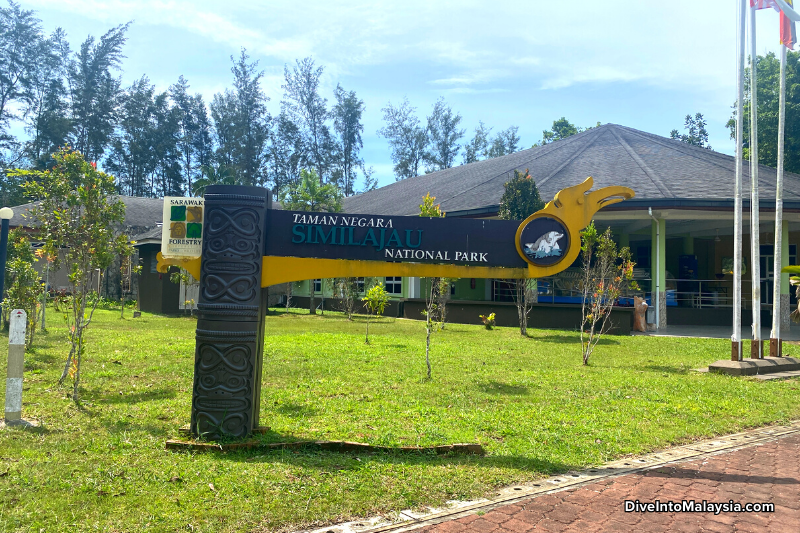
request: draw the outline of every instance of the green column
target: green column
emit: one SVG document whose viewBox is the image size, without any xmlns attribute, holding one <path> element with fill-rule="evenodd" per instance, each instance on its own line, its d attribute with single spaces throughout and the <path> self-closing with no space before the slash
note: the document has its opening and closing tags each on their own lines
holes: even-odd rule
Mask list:
<svg viewBox="0 0 800 533">
<path fill-rule="evenodd" d="M 665 219 L 658 219 L 658 232 L 655 220 L 651 224 L 651 258 L 652 300 L 653 305 L 655 305 L 656 278 L 659 282 L 660 301 L 659 327 L 665 327 L 667 323 L 666 314 L 666 249 L 665 245 L 666 239 L 666 228 Z"/>
<path fill-rule="evenodd" d="M 789 225 L 788 221 L 784 220 L 782 222 L 782 241 L 781 246 L 782 250 L 781 259 L 781 269 L 789 265 Z M 781 294 L 789 295 L 790 293 L 789 273 L 781 273 Z"/>
</svg>

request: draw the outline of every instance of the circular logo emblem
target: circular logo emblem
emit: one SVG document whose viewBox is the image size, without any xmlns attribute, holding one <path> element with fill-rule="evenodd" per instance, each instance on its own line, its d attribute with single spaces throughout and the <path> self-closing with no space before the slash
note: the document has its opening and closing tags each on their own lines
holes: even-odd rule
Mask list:
<svg viewBox="0 0 800 533">
<path fill-rule="evenodd" d="M 566 255 L 570 245 L 569 233 L 566 227 L 557 219 L 549 217 L 540 217 L 532 220 L 525 226 L 520 234 L 520 248 L 525 259 L 532 264 L 538 266 L 551 266 L 561 261 Z"/>
</svg>

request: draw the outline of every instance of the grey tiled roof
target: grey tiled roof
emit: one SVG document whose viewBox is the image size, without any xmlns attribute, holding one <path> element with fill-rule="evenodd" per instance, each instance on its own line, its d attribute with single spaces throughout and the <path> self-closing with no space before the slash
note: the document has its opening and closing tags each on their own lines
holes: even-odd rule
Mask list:
<svg viewBox="0 0 800 533">
<path fill-rule="evenodd" d="M 118 197 L 125 203 L 126 209 L 124 226 L 134 228 L 150 228 L 162 221 L 163 198 L 148 198 L 125 196 Z M 38 204 L 34 203 L 29 203 L 13 207 L 14 215 L 10 221 L 10 226 L 14 227 L 19 226 L 25 226 L 30 227 L 33 222 L 28 215 L 30 210 Z"/>
<path fill-rule="evenodd" d="M 400 181 L 363 194 L 345 199 L 344 210 L 351 213 L 378 213 L 390 215 L 416 215 L 423 196 L 428 193 L 436 197 L 443 211 L 454 212 L 484 209 L 498 206 L 503 192 L 503 184 L 514 176 L 514 171 L 528 169 L 536 181 L 543 200 L 548 201 L 561 189 L 575 185 L 592 175 L 596 188 L 613 185 L 624 185 L 634 190 L 637 199 L 683 199 L 706 200 L 732 199 L 734 194 L 734 157 L 619 125 L 606 124 L 560 141 L 497 158 L 460 166 Z M 774 198 L 776 169 L 759 165 L 759 190 L 761 198 Z M 784 199 L 800 201 L 800 175 L 786 172 L 784 179 Z M 742 196 L 749 198 L 749 170 L 745 161 Z"/>
<path fill-rule="evenodd" d="M 162 222 L 163 198 L 152 198 L 125 196 L 118 196 L 125 203 L 126 209 L 124 226 L 132 228 L 139 228 L 138 231 L 142 228 L 152 228 L 158 223 Z M 23 226 L 29 226 L 31 222 L 26 215 L 37 203 L 28 203 L 13 207 L 14 215 L 10 221 L 10 227 Z M 280 202 L 273 200 L 272 205 L 272 209 L 282 209 Z"/>
<path fill-rule="evenodd" d="M 131 239 L 139 244 L 143 244 L 149 241 L 157 240 L 160 244 L 162 236 L 162 226 L 157 226 L 142 233 L 135 235 L 131 235 Z"/>
</svg>

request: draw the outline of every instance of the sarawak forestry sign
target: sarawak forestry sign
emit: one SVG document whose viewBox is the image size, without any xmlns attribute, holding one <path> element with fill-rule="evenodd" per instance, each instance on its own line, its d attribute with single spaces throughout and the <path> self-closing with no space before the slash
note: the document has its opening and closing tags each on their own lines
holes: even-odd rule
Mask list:
<svg viewBox="0 0 800 533">
<path fill-rule="evenodd" d="M 562 191 L 541 210 L 520 223 L 515 221 L 297 212 L 271 209 L 270 192 L 263 188 L 236 186 L 208 186 L 204 199 L 165 198 L 162 254 L 157 270 L 166 272 L 169 264 L 184 267 L 200 282 L 198 305 L 191 430 L 194 434 L 246 436 L 258 425 L 266 307 L 265 287 L 280 283 L 319 278 L 367 276 L 397 276 L 483 278 L 535 278 L 554 274 L 568 267 L 580 253 L 580 232 L 601 207 L 633 197 L 633 191 L 624 187 L 608 187 L 590 193 L 593 179 Z"/>
<path fill-rule="evenodd" d="M 184 258 L 200 257 L 202 251 L 202 240 L 203 208 L 204 202 L 203 198 L 165 197 L 163 208 L 162 245 L 162 253 L 163 257 Z"/>
</svg>

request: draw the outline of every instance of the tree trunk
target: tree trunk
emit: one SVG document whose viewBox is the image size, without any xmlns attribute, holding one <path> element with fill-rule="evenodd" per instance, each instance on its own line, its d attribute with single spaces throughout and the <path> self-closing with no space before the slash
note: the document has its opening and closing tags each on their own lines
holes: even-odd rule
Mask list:
<svg viewBox="0 0 800 533">
<path fill-rule="evenodd" d="M 315 295 L 314 280 L 310 280 L 310 302 L 309 313 L 315 316 L 316 312 L 315 299 Z"/>
<path fill-rule="evenodd" d="M 427 379 L 431 380 L 431 367 L 429 355 L 430 349 L 430 343 L 432 326 L 429 321 L 426 328 L 426 353 L 427 375 Z"/>
<path fill-rule="evenodd" d="M 527 308 L 526 295 L 527 285 L 526 287 L 527 280 L 523 279 L 517 279 L 515 282 L 515 301 L 518 313 L 518 320 L 521 336 L 527 336 Z"/>
<path fill-rule="evenodd" d="M 79 346 L 77 352 L 76 366 L 76 370 L 73 387 L 73 401 L 77 404 L 79 401 L 79 396 L 78 391 L 80 379 L 80 366 L 81 362 L 82 340 L 82 332 L 80 329 L 77 334 L 79 335 Z"/>
</svg>

